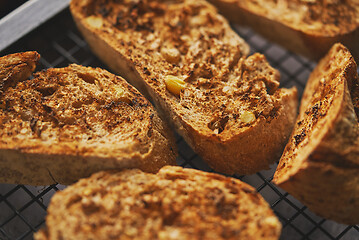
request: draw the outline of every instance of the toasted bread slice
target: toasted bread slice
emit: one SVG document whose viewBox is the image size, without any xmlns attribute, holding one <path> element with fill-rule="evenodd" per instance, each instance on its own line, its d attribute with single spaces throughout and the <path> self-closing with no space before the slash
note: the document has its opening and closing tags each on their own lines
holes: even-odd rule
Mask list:
<svg viewBox="0 0 359 240">
<path fill-rule="evenodd" d="M 270 66 L 263 55 L 257 54 L 247 57 L 249 47 L 230 27 L 227 21 L 217 13 L 215 7 L 204 1 L 189 1 L 185 0 L 171 1 L 93 1 L 73 0 L 70 7 L 75 21 L 94 52 L 114 71 L 122 75 L 145 94 L 151 98 L 160 112 L 208 164 L 217 171 L 229 174 L 250 174 L 269 167 L 280 155 L 288 138 L 296 117 L 297 98 L 295 89 L 279 89 L 279 72 Z"/>
<path fill-rule="evenodd" d="M 14 86 L 4 89 L 0 97 L 0 182 L 37 185 L 47 185 L 55 183 L 68 184 L 97 171 L 110 169 L 139 168 L 153 173 L 166 164 L 175 164 L 175 143 L 170 131 L 159 118 L 152 106 L 138 91 L 128 84 L 125 80 L 99 68 L 90 68 L 73 64 L 65 68 L 51 69 L 35 73 L 33 79 L 17 82 Z M 37 59 L 39 54 L 27 53 L 15 55 L 23 62 L 28 61 L 28 54 L 32 55 Z M 8 58 L 12 59 L 13 55 L 0 58 L 0 62 L 4 62 Z M 33 70 L 32 64 L 30 70 L 26 65 L 25 70 L 26 75 Z M 19 76 L 24 76 L 20 71 L 14 73 Z M 18 71 L 19 64 L 13 70 Z"/>
<path fill-rule="evenodd" d="M 26 80 L 32 73 L 35 69 L 40 57 L 39 53 L 32 51 L 27 52 L 11 54 L 4 57 L 0 57 L 0 93 L 4 93 L 2 91 L 8 87 L 16 85 L 20 81 Z"/>
<path fill-rule="evenodd" d="M 359 1 L 355 0 L 333 0 L 329 1 L 311 0 L 208 0 L 212 3 L 217 6 L 222 13 L 232 21 L 241 24 L 248 25 L 261 34 L 271 40 L 282 45 L 291 51 L 298 53 L 315 60 L 318 60 L 325 55 L 335 42 L 340 42 L 347 46 L 358 61 L 359 59 Z"/>
<path fill-rule="evenodd" d="M 347 48 L 340 44 L 336 44 L 318 65 L 309 78 L 303 97 L 297 123 L 281 159 L 274 177 L 274 182 L 306 205 L 314 212 L 323 217 L 347 224 L 359 224 L 359 136 L 358 119 L 355 111 L 359 111 L 359 84 L 356 63 Z"/>
<path fill-rule="evenodd" d="M 145 173 L 139 170 L 125 170 L 121 172 L 100 172 L 80 181 L 64 190 L 55 194 L 50 203 L 46 220 L 47 229 L 34 235 L 36 240 L 95 239 L 222 239 L 278 239 L 281 231 L 281 225 L 266 202 L 254 188 L 236 179 L 192 169 L 186 169 L 179 167 L 168 166 L 163 168 L 156 174 Z"/>
</svg>

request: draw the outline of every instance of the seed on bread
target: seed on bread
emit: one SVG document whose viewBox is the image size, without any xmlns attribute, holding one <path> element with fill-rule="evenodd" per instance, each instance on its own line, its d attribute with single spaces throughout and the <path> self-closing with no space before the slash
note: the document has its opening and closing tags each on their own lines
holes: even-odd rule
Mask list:
<svg viewBox="0 0 359 240">
<path fill-rule="evenodd" d="M 169 75 L 165 77 L 165 84 L 167 89 L 173 94 L 177 96 L 179 96 L 181 91 L 185 88 L 185 82 L 181 79 L 178 77 L 171 75 Z"/>
<path fill-rule="evenodd" d="M 253 112 L 247 111 L 243 111 L 240 116 L 240 120 L 244 123 L 246 124 L 250 124 L 254 122 L 256 119 L 255 114 Z"/>
</svg>

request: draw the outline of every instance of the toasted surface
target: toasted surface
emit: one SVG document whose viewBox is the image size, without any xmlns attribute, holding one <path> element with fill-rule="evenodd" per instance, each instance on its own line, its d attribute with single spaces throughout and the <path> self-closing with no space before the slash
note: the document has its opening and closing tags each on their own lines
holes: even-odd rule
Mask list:
<svg viewBox="0 0 359 240">
<path fill-rule="evenodd" d="M 111 1 L 92 1 L 72 0 L 71 10 L 78 27 L 96 54 L 115 71 L 124 76 L 146 95 L 152 99 L 160 111 L 184 138 L 215 170 L 230 174 L 234 173 L 249 174 L 269 167 L 279 156 L 295 120 L 297 99 L 295 90 L 279 89 L 279 72 L 270 66 L 263 55 L 258 54 L 248 57 L 249 47 L 230 27 L 226 20 L 218 14 L 213 6 L 203 1 L 129 1 L 125 2 Z"/>
<path fill-rule="evenodd" d="M 81 180 L 63 191 L 56 193 L 50 203 L 46 220 L 46 231 L 35 234 L 35 240 L 46 239 L 52 240 L 59 239 L 190 239 L 278 239 L 281 231 L 281 225 L 265 201 L 255 189 L 239 180 L 196 170 L 170 166 L 162 168 L 157 174 L 144 173 L 138 170 L 127 170 L 120 172 L 102 172 L 94 174 L 90 178 Z"/>
<path fill-rule="evenodd" d="M 214 4 L 231 20 L 243 24 L 249 25 L 265 36 L 283 45 L 293 52 L 301 53 L 310 58 L 318 59 L 325 55 L 334 43 L 341 42 L 349 48 L 358 60 L 359 54 L 359 47 L 357 43 L 359 39 L 359 2 L 356 0 L 332 0 L 328 1 L 314 0 L 281 0 L 283 1 L 272 0 L 209 0 Z"/>
<path fill-rule="evenodd" d="M 7 87 L 14 86 L 17 82 L 22 81 L 28 78 L 32 73 L 35 69 L 38 62 L 41 56 L 36 52 L 32 51 L 33 52 L 29 52 L 17 53 L 11 54 L 4 57 L 0 57 L 0 93 L 2 93 Z"/>
<path fill-rule="evenodd" d="M 358 111 L 359 84 L 356 64 L 347 48 L 340 44 L 336 44 L 319 64 L 310 76 L 308 83 L 304 92 L 299 115 L 294 130 L 282 156 L 274 177 L 274 182 L 304 203 L 314 212 L 326 218 L 349 224 L 359 224 L 359 136 L 358 119 L 355 111 Z"/>
<path fill-rule="evenodd" d="M 155 172 L 165 164 L 175 164 L 175 144 L 171 133 L 158 116 L 152 106 L 138 91 L 128 84 L 125 80 L 99 68 L 91 68 L 73 64 L 65 68 L 55 68 L 35 73 L 33 79 L 18 82 L 15 86 L 7 88 L 1 95 L 0 118 L 0 182 L 40 185 L 47 185 L 57 183 L 68 184 L 99 170 L 131 168 L 139 168 L 146 171 Z"/>
</svg>

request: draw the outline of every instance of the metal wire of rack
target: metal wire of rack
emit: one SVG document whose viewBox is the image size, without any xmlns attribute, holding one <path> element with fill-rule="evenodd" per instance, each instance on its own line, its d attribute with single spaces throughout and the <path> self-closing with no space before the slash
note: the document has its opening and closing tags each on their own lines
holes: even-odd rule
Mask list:
<svg viewBox="0 0 359 240">
<path fill-rule="evenodd" d="M 338 239 L 345 240 L 359 239 L 359 226 L 349 226 L 336 223 L 317 216 L 286 192 L 271 183 L 272 177 L 277 165 L 273 165 L 271 169 L 249 176 L 233 176 L 254 186 L 257 190 L 268 202 L 282 223 L 283 229 L 281 239 L 329 239 L 334 240 Z M 37 50 L 42 56 L 39 69 L 54 67 L 64 67 L 71 63 L 76 63 L 89 66 L 106 68 L 91 52 L 88 46 L 77 30 L 68 10 L 65 10 L 55 17 L 11 46 L 0 53 L 1 56 L 11 53 L 30 50 Z M 0 184 L 0 240 L 17 239 L 32 239 L 33 233 L 39 230 L 45 224 L 46 209 L 53 193 L 66 187 L 61 185 L 55 185 L 40 187 L 5 184 Z M 260 52 L 265 54 L 271 65 L 281 71 L 281 86 L 286 87 L 296 86 L 301 97 L 307 79 L 315 64 L 302 57 L 293 54 L 267 41 L 256 34 L 249 29 L 236 26 L 232 27 L 250 44 L 252 52 Z M 179 154 L 177 161 L 179 165 L 213 172 L 201 159 L 184 141 L 180 136 L 176 135 Z"/>
</svg>

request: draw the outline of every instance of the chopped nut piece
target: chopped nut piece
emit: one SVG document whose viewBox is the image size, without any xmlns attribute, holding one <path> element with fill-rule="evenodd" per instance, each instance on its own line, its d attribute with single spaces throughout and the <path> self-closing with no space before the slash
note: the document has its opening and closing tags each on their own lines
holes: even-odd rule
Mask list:
<svg viewBox="0 0 359 240">
<path fill-rule="evenodd" d="M 175 48 L 162 48 L 161 51 L 162 56 L 170 63 L 175 64 L 179 62 L 180 58 L 180 52 Z"/>
<path fill-rule="evenodd" d="M 169 75 L 167 77 L 166 75 L 165 81 L 166 87 L 172 94 L 179 95 L 182 89 L 184 89 L 185 82 L 181 79 L 175 76 Z"/>
<path fill-rule="evenodd" d="M 249 111 L 245 111 L 241 114 L 240 118 L 241 122 L 246 123 L 251 123 L 255 121 L 256 119 L 255 115 L 251 112 Z"/>
<path fill-rule="evenodd" d="M 117 86 L 114 86 L 113 88 L 117 98 L 119 98 L 123 97 L 124 93 L 124 90 L 121 88 Z"/>
<path fill-rule="evenodd" d="M 92 192 L 93 191 L 89 188 L 85 188 L 87 189 L 84 189 L 83 193 L 85 196 L 89 196 Z"/>
<path fill-rule="evenodd" d="M 99 17 L 94 16 L 90 16 L 86 18 L 87 23 L 96 28 L 101 28 L 103 24 L 103 22 L 101 18 Z"/>
</svg>

